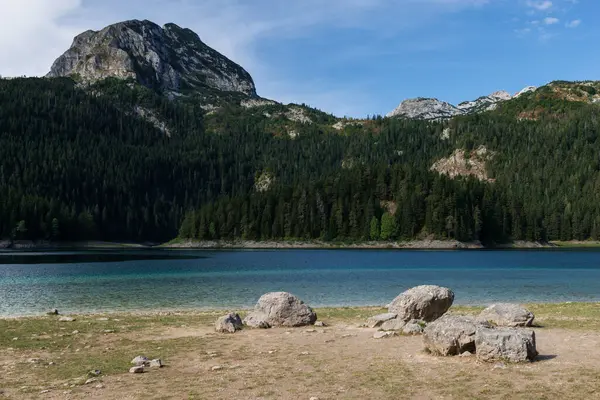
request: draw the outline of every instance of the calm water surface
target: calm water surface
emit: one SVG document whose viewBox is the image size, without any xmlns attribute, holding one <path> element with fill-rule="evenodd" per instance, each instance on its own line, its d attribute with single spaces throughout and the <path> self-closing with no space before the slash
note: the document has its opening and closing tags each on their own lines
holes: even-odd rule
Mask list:
<svg viewBox="0 0 600 400">
<path fill-rule="evenodd" d="M 299 296 L 313 306 L 331 306 L 384 305 L 405 289 L 422 284 L 436 284 L 452 288 L 456 294 L 456 303 L 485 305 L 496 301 L 533 302 L 600 301 L 600 250 L 471 251 L 296 250 L 252 251 L 153 251 L 25 252 L 0 252 L 0 316 L 40 314 L 55 307 L 66 313 L 158 309 L 238 309 L 251 307 L 263 293 L 271 291 L 289 291 Z"/>
</svg>

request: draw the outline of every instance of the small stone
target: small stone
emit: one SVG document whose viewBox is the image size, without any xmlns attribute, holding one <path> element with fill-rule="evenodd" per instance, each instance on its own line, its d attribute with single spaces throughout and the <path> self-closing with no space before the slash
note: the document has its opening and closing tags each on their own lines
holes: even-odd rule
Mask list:
<svg viewBox="0 0 600 400">
<path fill-rule="evenodd" d="M 319 400 L 319 398 L 317 397 L 311 397 L 310 400 Z"/>
<path fill-rule="evenodd" d="M 143 366 L 149 361 L 147 357 L 143 356 L 136 356 L 131 362 L 131 364 L 138 366 Z"/>
<path fill-rule="evenodd" d="M 90 378 L 85 381 L 85 385 L 86 385 L 97 382 L 97 379 L 95 378 Z"/>
<path fill-rule="evenodd" d="M 135 374 L 143 373 L 144 371 L 144 366 L 133 366 L 135 367 L 130 368 L 129 372 Z"/>
<path fill-rule="evenodd" d="M 219 371 L 223 369 L 223 367 L 221 366 L 214 366 L 210 369 L 213 371 Z"/>
<path fill-rule="evenodd" d="M 30 363 L 40 363 L 42 360 L 39 358 L 29 358 L 28 361 Z"/>
<path fill-rule="evenodd" d="M 104 385 L 103 384 L 99 384 L 95 386 L 96 389 L 100 389 L 104 388 Z"/>
<path fill-rule="evenodd" d="M 62 316 L 64 317 L 60 317 L 58 321 L 61 322 L 72 322 L 76 321 L 76 319 L 72 317 Z"/>
<path fill-rule="evenodd" d="M 395 336 L 395 332 L 391 331 L 387 332 L 381 331 L 377 331 L 373 336 L 373 338 L 377 339 L 381 339 L 388 338 L 394 336 Z"/>
<path fill-rule="evenodd" d="M 300 353 L 300 355 L 305 356 L 309 355 L 310 353 L 307 351 Z"/>
<path fill-rule="evenodd" d="M 465 351 L 467 352 L 463 352 L 461 355 L 460 353 L 460 357 L 471 357 L 474 355 L 469 351 Z"/>
<path fill-rule="evenodd" d="M 216 322 L 215 325 L 215 330 L 220 333 L 234 333 L 237 331 L 242 330 L 243 324 L 240 315 L 233 313 L 220 317 Z"/>
<path fill-rule="evenodd" d="M 13 339 L 12 337 L 12 341 L 17 341 L 20 339 L 18 337 L 14 337 Z"/>
<path fill-rule="evenodd" d="M 316 321 L 314 325 L 314 326 L 319 327 L 327 327 L 328 325 L 322 321 Z"/>
<path fill-rule="evenodd" d="M 56 364 L 53 362 L 49 362 L 48 365 L 51 366 Z"/>
<path fill-rule="evenodd" d="M 162 368 L 163 366 L 162 360 L 160 359 L 154 359 L 150 361 L 149 366 L 152 368 Z"/>
<path fill-rule="evenodd" d="M 398 314 L 392 313 L 387 313 L 383 314 L 380 314 L 369 318 L 366 323 L 367 327 L 372 328 L 380 327 L 384 322 L 392 320 L 396 318 Z"/>
<path fill-rule="evenodd" d="M 103 318 L 98 318 L 97 321 L 109 321 L 109 318 L 101 317 Z"/>
<path fill-rule="evenodd" d="M 274 351 L 268 351 L 268 354 L 273 354 L 276 352 Z"/>
<path fill-rule="evenodd" d="M 99 370 L 90 370 L 88 374 L 92 376 L 97 376 L 101 375 L 101 371 Z"/>
<path fill-rule="evenodd" d="M 318 331 L 314 329 L 309 329 L 304 331 L 307 333 L 315 333 Z"/>
<path fill-rule="evenodd" d="M 104 329 L 103 333 L 108 334 L 115 333 L 115 330 L 109 329 L 105 330 Z"/>
<path fill-rule="evenodd" d="M 494 365 L 493 369 L 505 369 L 507 368 L 506 364 L 502 363 L 498 363 Z"/>
<path fill-rule="evenodd" d="M 43 390 L 39 393 L 42 394 L 50 393 L 50 390 Z"/>
<path fill-rule="evenodd" d="M 80 333 L 80 331 L 76 330 L 71 333 L 74 335 L 76 335 Z"/>
<path fill-rule="evenodd" d="M 52 309 L 47 312 L 47 315 L 59 315 L 59 310 L 57 309 Z"/>
</svg>

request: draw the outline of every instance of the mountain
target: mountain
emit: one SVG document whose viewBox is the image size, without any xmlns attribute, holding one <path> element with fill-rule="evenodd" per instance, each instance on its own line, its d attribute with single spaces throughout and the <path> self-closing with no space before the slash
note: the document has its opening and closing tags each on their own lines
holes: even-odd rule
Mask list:
<svg viewBox="0 0 600 400">
<path fill-rule="evenodd" d="M 477 240 L 490 244 L 515 240 L 562 240 L 600 238 L 600 82 L 554 82 L 513 96 L 499 92 L 456 106 L 433 99 L 416 99 L 403 102 L 395 118 L 342 119 L 305 105 L 286 105 L 257 97 L 252 79 L 243 69 L 201 43 L 196 34 L 171 24 L 161 27 L 146 21 L 130 21 L 78 36 L 72 48 L 55 63 L 49 78 L 0 79 L 0 239 L 102 240 L 117 241 L 166 241 L 177 237 L 202 240 L 313 240 L 340 241 L 438 239 Z"/>
<path fill-rule="evenodd" d="M 134 80 L 145 86 L 177 95 L 212 90 L 227 92 L 236 92 L 249 97 L 256 97 L 256 89 L 252 78 L 248 72 L 238 65 L 202 42 L 197 34 L 188 29 L 184 29 L 174 24 L 168 24 L 163 27 L 149 21 L 132 20 L 111 25 L 99 31 L 86 31 L 75 38 L 70 48 L 54 62 L 47 77 L 70 77 L 88 83 L 93 83 L 109 77 Z"/>
<path fill-rule="evenodd" d="M 452 118 L 459 115 L 469 115 L 496 109 L 499 104 L 514 98 L 507 91 L 498 91 L 487 96 L 483 96 L 475 100 L 462 102 L 456 106 L 446 102 L 433 98 L 418 98 L 405 100 L 394 110 L 386 115 L 388 117 L 395 117 L 422 120 L 443 120 Z M 534 86 L 522 90 L 519 95 L 535 90 Z"/>
</svg>

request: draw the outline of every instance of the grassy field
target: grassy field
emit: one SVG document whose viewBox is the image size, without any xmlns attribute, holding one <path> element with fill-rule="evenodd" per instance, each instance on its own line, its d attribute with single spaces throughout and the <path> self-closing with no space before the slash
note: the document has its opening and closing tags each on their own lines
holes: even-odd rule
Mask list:
<svg viewBox="0 0 600 400">
<path fill-rule="evenodd" d="M 81 315 L 72 322 L 59 322 L 57 316 L 0 320 L 0 398 L 56 398 L 141 399 L 266 398 L 322 399 L 343 398 L 418 398 L 427 399 L 500 398 L 592 398 L 600 393 L 600 315 L 600 303 L 573 303 L 569 304 L 541 304 L 528 306 L 536 315 L 536 330 L 541 357 L 540 362 L 497 369 L 488 365 L 481 365 L 474 359 L 451 358 L 442 359 L 424 354 L 419 337 L 398 337 L 385 340 L 373 340 L 373 330 L 357 327 L 369 317 L 385 310 L 377 308 L 332 308 L 318 309 L 319 320 L 325 321 L 329 327 L 244 331 L 231 336 L 213 333 L 212 325 L 221 312 L 192 312 L 148 314 Z M 128 374 L 131 359 L 140 354 L 163 360 L 167 366 L 141 375 Z M 475 314 L 482 309 L 477 307 L 452 307 L 452 313 Z M 88 374 L 93 370 L 101 370 L 99 377 Z"/>
</svg>

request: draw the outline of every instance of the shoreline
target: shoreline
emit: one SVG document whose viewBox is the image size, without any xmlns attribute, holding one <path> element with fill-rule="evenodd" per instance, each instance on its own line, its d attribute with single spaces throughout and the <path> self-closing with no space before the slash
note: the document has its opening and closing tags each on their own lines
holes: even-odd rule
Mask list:
<svg viewBox="0 0 600 400">
<path fill-rule="evenodd" d="M 81 311 L 67 312 L 60 310 L 58 315 L 44 313 L 12 315 L 0 315 L 0 321 L 12 320 L 50 318 L 66 316 L 86 318 L 107 317 L 105 316 L 136 317 L 191 316 L 203 315 L 204 316 L 220 316 L 229 312 L 233 312 L 243 314 L 253 311 L 253 306 L 239 308 L 231 307 L 199 308 L 162 308 L 119 310 L 105 310 Z M 316 312 L 330 312 L 331 310 L 342 311 L 358 311 L 377 312 L 381 313 L 387 310 L 387 305 L 355 305 L 345 306 L 341 305 L 321 306 L 312 306 L 311 308 Z M 600 307 L 600 301 L 547 301 L 541 302 L 522 303 L 523 306 L 536 308 L 543 307 L 568 307 L 587 306 Z M 483 309 L 499 302 L 491 302 L 489 303 L 456 303 L 451 306 L 455 311 Z"/>
<path fill-rule="evenodd" d="M 540 242 L 518 241 L 490 246 L 485 246 L 479 242 L 462 242 L 454 240 L 417 240 L 401 242 L 358 242 L 354 243 L 294 240 L 286 241 L 256 241 L 246 240 L 224 241 L 196 241 L 176 239 L 163 244 L 153 243 L 133 243 L 98 241 L 73 242 L 25 241 L 0 240 L 0 250 L 94 250 L 135 250 L 164 249 L 215 250 L 253 250 L 304 249 L 308 250 L 329 249 L 334 250 L 338 249 L 393 250 L 496 250 L 521 249 L 600 248 L 600 241 L 562 241 Z"/>
</svg>

